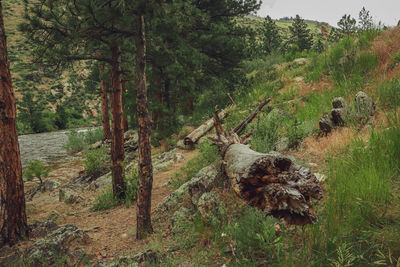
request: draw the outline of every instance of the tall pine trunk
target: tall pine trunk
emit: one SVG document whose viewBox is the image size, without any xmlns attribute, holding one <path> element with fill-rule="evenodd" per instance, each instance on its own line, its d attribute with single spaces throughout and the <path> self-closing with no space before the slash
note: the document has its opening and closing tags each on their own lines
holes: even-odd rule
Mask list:
<svg viewBox="0 0 400 267">
<path fill-rule="evenodd" d="M 124 162 L 124 134 L 122 122 L 123 111 L 122 102 L 122 96 L 121 71 L 120 62 L 121 52 L 119 46 L 112 46 L 111 49 L 112 56 L 111 71 L 111 88 L 112 86 L 111 95 L 112 123 L 112 149 L 111 154 L 112 164 L 113 186 L 113 191 L 114 197 L 121 199 L 125 198 L 126 185 L 123 178 L 124 170 L 123 164 Z"/>
<path fill-rule="evenodd" d="M 153 169 L 151 155 L 151 145 L 150 141 L 151 131 L 151 125 L 149 116 L 147 95 L 146 78 L 146 45 L 145 30 L 144 15 L 138 15 L 136 43 L 136 80 L 137 102 L 137 113 L 139 129 L 139 181 L 137 223 L 137 239 L 142 239 L 146 237 L 146 235 L 153 232 L 151 220 L 151 198 L 153 178 Z"/>
<path fill-rule="evenodd" d="M 28 237 L 29 231 L 27 223 L 24 189 L 22 174 L 22 170 L 16 126 L 16 108 L 14 92 L 13 91 L 7 51 L 6 37 L 2 12 L 2 4 L 0 0 L 0 95 L 0 175 L 1 197 L 0 232 L 0 246 L 4 244 L 14 245 L 19 240 Z"/>
<path fill-rule="evenodd" d="M 108 98 L 107 85 L 106 80 L 102 77 L 100 84 L 101 88 L 102 102 L 101 109 L 102 107 L 102 117 L 103 135 L 105 139 L 110 139 L 112 135 L 111 134 L 109 119 L 109 109 Z M 104 71 L 104 66 L 102 63 L 100 66 L 100 74 L 102 75 Z"/>
<path fill-rule="evenodd" d="M 124 132 L 127 132 L 129 129 L 128 120 L 126 110 L 126 105 L 124 101 L 124 97 L 123 99 L 123 116 L 122 120 L 123 128 Z M 128 82 L 124 81 L 122 83 L 122 90 L 123 94 L 126 94 L 126 83 Z"/>
</svg>

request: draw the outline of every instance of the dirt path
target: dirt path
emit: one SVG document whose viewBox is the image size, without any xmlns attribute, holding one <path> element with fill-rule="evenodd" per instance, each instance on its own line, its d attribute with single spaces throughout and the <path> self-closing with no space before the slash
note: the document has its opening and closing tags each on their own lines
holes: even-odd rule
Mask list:
<svg viewBox="0 0 400 267">
<path fill-rule="evenodd" d="M 30 202 L 28 202 L 28 218 L 30 223 L 36 220 L 43 220 L 52 216 L 59 225 L 72 224 L 87 232 L 90 238 L 90 242 L 83 247 L 87 254 L 92 255 L 97 255 L 97 259 L 105 258 L 111 260 L 115 257 L 121 255 L 127 255 L 143 250 L 147 241 L 137 241 L 135 237 L 136 223 L 136 210 L 137 208 L 135 203 L 128 209 L 124 205 L 102 212 L 91 212 L 90 208 L 96 196 L 100 192 L 83 191 L 82 193 L 86 200 L 82 203 L 70 205 L 58 201 L 58 191 L 54 192 L 44 193 L 36 197 Z M 165 170 L 155 173 L 154 178 L 152 197 L 152 211 L 171 193 L 172 189 L 167 183 L 173 173 L 180 170 L 191 159 L 197 154 L 197 151 L 186 151 L 182 150 L 178 152 L 184 155 L 184 160 L 169 167 Z M 61 165 L 51 172 L 50 179 L 57 177 L 58 181 L 66 181 L 78 176 L 78 174 L 83 168 L 81 160 L 77 159 Z"/>
</svg>

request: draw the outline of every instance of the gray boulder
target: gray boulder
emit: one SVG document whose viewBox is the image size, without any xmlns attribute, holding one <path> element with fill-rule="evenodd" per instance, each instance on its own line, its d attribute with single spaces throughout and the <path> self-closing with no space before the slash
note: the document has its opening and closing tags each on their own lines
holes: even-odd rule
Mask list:
<svg viewBox="0 0 400 267">
<path fill-rule="evenodd" d="M 63 266 L 67 265 L 72 266 L 78 266 L 85 255 L 83 251 L 79 249 L 71 250 L 71 247 L 75 247 L 86 243 L 89 238 L 84 232 L 73 225 L 66 225 L 55 230 L 43 238 L 33 243 L 33 245 L 27 248 L 24 254 L 24 262 L 28 263 L 29 266 L 52 266 L 57 265 Z"/>
<path fill-rule="evenodd" d="M 197 201 L 203 193 L 210 190 L 214 187 L 217 182 L 218 178 L 218 169 L 213 165 L 209 165 L 211 166 L 206 167 L 201 170 L 189 181 L 184 184 L 179 188 L 173 192 L 161 203 L 157 206 L 156 211 L 160 212 L 167 211 L 176 206 L 181 199 L 186 195 L 190 195 L 193 203 L 196 203 Z"/>
<path fill-rule="evenodd" d="M 356 111 L 359 116 L 371 116 L 374 114 L 375 110 L 375 104 L 371 97 L 369 96 L 364 92 L 360 91 L 361 92 L 358 92 L 355 98 L 355 101 Z"/>
<path fill-rule="evenodd" d="M 64 187 L 59 189 L 59 200 L 60 202 L 64 202 L 68 204 L 76 204 L 81 202 L 85 200 L 84 199 L 81 195 L 82 194 L 78 192 L 79 190 L 78 188 Z"/>
</svg>

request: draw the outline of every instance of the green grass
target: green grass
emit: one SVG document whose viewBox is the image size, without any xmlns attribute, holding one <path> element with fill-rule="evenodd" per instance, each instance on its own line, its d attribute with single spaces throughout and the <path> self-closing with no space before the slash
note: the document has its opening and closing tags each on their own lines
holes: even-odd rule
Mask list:
<svg viewBox="0 0 400 267">
<path fill-rule="evenodd" d="M 379 88 L 377 92 L 377 96 L 379 100 L 380 105 L 383 107 L 391 109 L 395 109 L 399 107 L 400 105 L 400 81 L 396 79 L 393 80 L 388 82 L 383 83 Z"/>
<path fill-rule="evenodd" d="M 379 259 L 379 252 L 392 255 L 393 259 L 397 259 L 400 255 L 400 245 L 399 238 L 400 228 L 398 208 L 400 203 L 398 190 L 400 158 L 400 125 L 398 120 L 393 117 L 389 128 L 381 132 L 373 131 L 368 141 L 356 140 L 343 151 L 341 156 L 332 157 L 328 163 L 328 180 L 325 204 L 320 209 L 318 223 L 304 229 L 306 238 L 304 250 L 296 250 L 299 255 L 299 261 L 308 266 L 326 266 L 333 262 L 344 260 L 341 254 L 345 253 L 355 266 L 366 266 Z"/>
<path fill-rule="evenodd" d="M 123 202 L 128 209 L 137 199 L 137 193 L 139 185 L 139 179 L 137 169 L 132 169 L 131 173 L 125 177 L 126 189 L 125 194 L 125 198 Z M 120 204 L 121 200 L 114 198 L 113 191 L 111 187 L 109 187 L 101 192 L 96 198 L 95 203 L 91 206 L 91 211 L 101 211 L 110 209 Z"/>
</svg>

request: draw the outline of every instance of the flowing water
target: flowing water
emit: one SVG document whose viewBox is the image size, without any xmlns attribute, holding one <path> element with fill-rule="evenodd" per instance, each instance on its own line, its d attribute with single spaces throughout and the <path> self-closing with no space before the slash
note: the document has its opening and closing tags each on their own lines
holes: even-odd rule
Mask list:
<svg viewBox="0 0 400 267">
<path fill-rule="evenodd" d="M 43 133 L 35 134 L 23 135 L 19 136 L 19 141 L 21 156 L 22 166 L 26 167 L 30 161 L 37 160 L 42 161 L 48 165 L 56 163 L 61 161 L 65 161 L 68 157 L 67 152 L 63 146 L 67 143 L 68 139 L 67 132 L 68 134 L 68 130 L 64 131 L 60 131 Z M 88 129 L 78 129 L 77 132 L 84 132 L 88 131 Z"/>
</svg>

